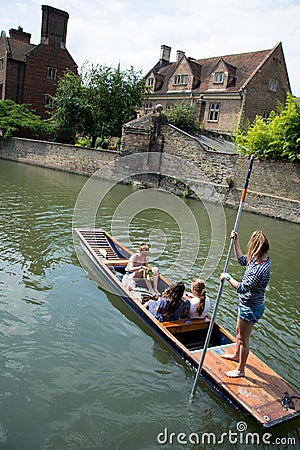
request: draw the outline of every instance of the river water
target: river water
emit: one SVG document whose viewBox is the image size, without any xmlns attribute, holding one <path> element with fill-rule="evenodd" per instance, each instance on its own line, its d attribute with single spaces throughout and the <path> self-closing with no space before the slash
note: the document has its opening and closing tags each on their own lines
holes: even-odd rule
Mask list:
<svg viewBox="0 0 300 450">
<path fill-rule="evenodd" d="M 74 206 L 87 180 L 80 176 L 2 160 L 0 164 L 0 285 L 0 344 L 1 348 L 0 395 L 0 448 L 12 450 L 67 449 L 104 449 L 108 450 L 206 448 L 219 449 L 270 448 L 269 442 L 277 442 L 272 448 L 300 448 L 299 420 L 271 430 L 271 438 L 251 419 L 227 404 L 201 379 L 193 401 L 189 402 L 194 374 L 152 334 L 142 322 L 115 296 L 102 290 L 81 266 L 77 258 L 72 235 Z M 208 294 L 213 305 L 219 285 L 218 278 L 224 266 L 228 245 L 226 240 L 221 260 L 213 254 L 222 240 L 222 233 L 228 236 L 234 223 L 236 210 L 225 209 L 226 230 L 219 217 L 215 233 L 211 229 L 214 213 L 213 209 L 208 213 L 200 201 L 175 199 L 167 193 L 144 190 L 146 202 L 140 198 L 142 190 L 122 185 L 108 191 L 106 182 L 98 181 L 98 190 L 108 192 L 97 213 L 96 224 L 114 233 L 118 239 L 134 246 L 144 239 L 152 244 L 150 257 L 172 281 L 183 278 L 188 285 L 208 260 L 205 272 Z M 266 297 L 266 312 L 253 333 L 251 347 L 254 352 L 294 386 L 299 388 L 299 225 L 244 212 L 238 230 L 244 248 L 250 234 L 256 228 L 264 229 L 271 242 L 272 276 Z M 236 318 L 236 294 L 225 286 L 216 319 L 234 334 Z M 216 441 L 195 445 L 204 433 L 213 433 Z M 229 272 L 240 279 L 242 271 L 232 259 Z M 255 443 L 249 446 L 245 443 L 246 433 L 257 433 Z M 199 233 L 187 225 L 190 212 L 195 218 Z M 237 441 L 229 440 L 229 432 L 236 433 Z M 138 206 L 135 212 L 130 210 L 133 203 Z M 195 256 L 195 238 L 199 245 Z"/>
</svg>

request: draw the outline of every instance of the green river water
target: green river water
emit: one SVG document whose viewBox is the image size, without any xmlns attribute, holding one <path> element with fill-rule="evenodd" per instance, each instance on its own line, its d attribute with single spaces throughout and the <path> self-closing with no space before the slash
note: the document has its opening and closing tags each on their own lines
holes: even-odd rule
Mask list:
<svg viewBox="0 0 300 450">
<path fill-rule="evenodd" d="M 0 350 L 0 449 L 10 450 L 71 449 L 177 449 L 186 448 L 237 449 L 300 448 L 299 420 L 271 430 L 269 438 L 257 423 L 228 404 L 201 379 L 193 402 L 188 401 L 195 374 L 181 361 L 114 295 L 103 291 L 81 266 L 77 258 L 72 235 L 74 206 L 88 178 L 8 161 L 0 160 Z M 188 285 L 204 265 L 208 296 L 214 305 L 228 247 L 228 238 L 218 255 L 220 242 L 229 235 L 235 220 L 236 210 L 225 209 L 226 229 L 216 218 L 213 234 L 210 227 L 215 218 L 213 207 L 208 215 L 200 201 L 178 199 L 162 191 L 142 190 L 119 184 L 108 191 L 106 182 L 98 181 L 97 190 L 108 192 L 97 211 L 96 224 L 114 233 L 117 239 L 134 248 L 142 239 L 152 243 L 150 257 L 172 281 L 183 279 Z M 270 366 L 294 386 L 299 388 L 299 301 L 300 293 L 299 270 L 299 225 L 244 212 L 239 229 L 241 243 L 244 248 L 253 229 L 263 229 L 271 242 L 272 276 L 266 295 L 266 312 L 255 328 L 250 348 Z M 234 334 L 236 318 L 237 297 L 233 290 L 225 285 L 216 319 Z M 239 279 L 244 271 L 231 258 L 230 273 Z M 215 441 L 196 443 L 205 433 L 213 433 Z M 246 433 L 256 433 L 256 441 L 250 445 L 246 443 Z M 236 441 L 229 439 L 229 432 L 236 433 Z M 194 218 L 194 225 L 190 226 L 190 213 Z"/>
</svg>

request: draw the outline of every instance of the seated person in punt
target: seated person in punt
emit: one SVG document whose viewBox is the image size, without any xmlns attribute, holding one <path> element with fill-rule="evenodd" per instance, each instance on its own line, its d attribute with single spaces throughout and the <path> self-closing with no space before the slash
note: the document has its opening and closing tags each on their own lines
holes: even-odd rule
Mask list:
<svg viewBox="0 0 300 450">
<path fill-rule="evenodd" d="M 127 275 L 129 275 L 134 278 L 143 278 L 149 291 L 155 295 L 160 295 L 160 294 L 157 288 L 158 286 L 159 271 L 157 267 L 149 267 L 148 262 L 149 250 L 149 246 L 143 241 L 139 246 L 138 251 L 130 256 L 128 263 L 125 269 Z"/>
<path fill-rule="evenodd" d="M 181 282 L 177 282 L 168 287 L 157 301 L 151 300 L 143 305 L 149 308 L 148 309 L 152 315 L 161 322 L 177 320 L 186 316 L 187 311 L 186 307 L 186 303 L 183 298 L 184 293 L 185 289 L 185 285 Z"/>
<path fill-rule="evenodd" d="M 187 318 L 200 319 L 205 318 L 207 314 L 210 307 L 210 301 L 206 295 L 205 282 L 199 279 L 192 280 L 191 288 L 192 294 L 188 293 L 185 294 L 186 303 L 188 310 Z"/>
</svg>

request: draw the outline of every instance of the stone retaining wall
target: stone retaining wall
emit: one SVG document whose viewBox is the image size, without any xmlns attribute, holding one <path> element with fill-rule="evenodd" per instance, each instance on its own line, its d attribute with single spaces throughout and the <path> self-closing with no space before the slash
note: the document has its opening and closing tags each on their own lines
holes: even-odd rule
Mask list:
<svg viewBox="0 0 300 450">
<path fill-rule="evenodd" d="M 206 150 L 196 138 L 167 123 L 164 117 L 159 118 L 159 113 L 143 117 L 143 125 L 146 129 L 146 120 L 148 120 L 148 127 L 153 132 L 148 134 L 152 138 L 152 142 L 146 144 L 144 149 L 139 148 L 139 151 L 149 151 L 148 149 L 182 159 L 182 167 L 178 167 L 178 162 L 174 161 L 173 173 L 178 173 L 178 178 L 183 177 L 185 160 L 192 167 L 192 171 L 199 172 L 196 182 L 197 186 L 205 196 L 210 194 L 209 184 L 212 184 L 224 204 L 235 207 L 239 204 L 249 162 L 249 158 L 243 155 Z M 300 163 L 278 162 L 255 159 L 252 171 L 245 204 L 245 209 L 273 217 L 300 223 Z M 123 134 L 126 138 L 125 144 L 122 145 L 121 150 L 125 154 L 134 153 L 139 137 L 138 133 L 132 133 L 134 126 L 139 127 L 139 121 L 136 120 L 124 127 Z M 169 182 L 169 189 L 174 189 Z M 201 173 L 205 175 L 201 181 Z M 164 184 L 161 179 L 160 184 Z"/>
<path fill-rule="evenodd" d="M 171 176 L 163 170 L 159 176 L 143 175 L 136 178 L 147 186 L 161 186 L 181 196 L 188 187 L 193 197 L 193 192 L 201 192 L 202 197 L 215 202 L 217 195 L 225 205 L 236 207 L 239 203 L 249 161 L 247 157 L 235 154 L 214 152 L 205 150 L 196 139 L 163 122 L 159 128 L 159 135 L 143 131 L 143 139 L 139 141 L 139 135 L 137 131 L 126 133 L 126 147 L 123 142 L 121 155 L 115 151 L 90 149 L 43 141 L 15 138 L 0 143 L 0 158 L 17 161 L 88 176 L 92 175 L 96 171 L 124 156 L 137 151 L 137 141 L 139 145 L 139 152 L 149 152 L 149 148 L 156 153 L 160 150 L 161 155 L 167 157 L 168 170 Z M 300 165 L 295 163 L 259 161 L 255 158 L 244 209 L 273 217 L 300 223 Z M 113 171 L 114 163 L 107 172 L 107 177 L 113 177 Z M 156 142 L 149 142 L 145 136 L 156 136 Z M 186 184 L 180 180 L 190 180 Z M 194 171 L 198 176 L 193 177 Z"/>
<path fill-rule="evenodd" d="M 36 165 L 83 175 L 90 176 L 105 165 L 115 160 L 120 155 L 115 151 L 90 149 L 64 144 L 60 144 L 51 142 L 17 138 L 13 138 L 6 141 L 2 141 L 0 145 L 0 158 Z"/>
</svg>

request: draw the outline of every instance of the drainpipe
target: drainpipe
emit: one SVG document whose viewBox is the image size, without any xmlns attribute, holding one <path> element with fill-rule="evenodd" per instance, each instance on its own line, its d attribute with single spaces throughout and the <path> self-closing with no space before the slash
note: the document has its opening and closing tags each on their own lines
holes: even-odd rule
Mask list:
<svg viewBox="0 0 300 450">
<path fill-rule="evenodd" d="M 246 90 L 245 88 L 241 90 L 240 95 L 242 100 L 240 112 L 238 122 L 238 129 L 240 126 L 243 115 L 246 99 Z"/>
<path fill-rule="evenodd" d="M 19 61 L 18 65 L 17 80 L 17 88 L 16 99 L 16 103 L 21 103 L 19 96 L 20 86 L 21 69 L 20 67 L 21 63 Z"/>
</svg>

